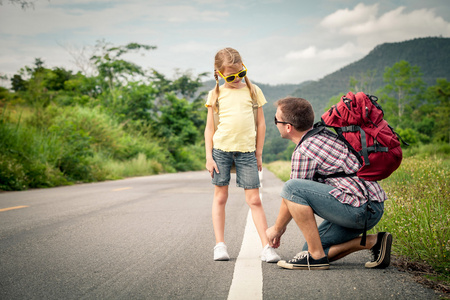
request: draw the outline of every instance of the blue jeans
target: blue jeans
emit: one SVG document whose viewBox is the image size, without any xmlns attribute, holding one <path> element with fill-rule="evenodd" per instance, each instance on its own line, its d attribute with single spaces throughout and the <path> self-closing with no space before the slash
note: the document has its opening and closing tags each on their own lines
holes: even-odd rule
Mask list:
<svg viewBox="0 0 450 300">
<path fill-rule="evenodd" d="M 260 183 L 256 157 L 254 152 L 228 152 L 213 148 L 212 154 L 213 158 L 217 165 L 219 170 L 219 173 L 214 172 L 212 183 L 218 186 L 225 186 L 229 185 L 230 179 L 230 171 L 234 160 L 234 162 L 236 169 L 236 185 L 245 189 L 255 189 L 260 187 Z"/>
<path fill-rule="evenodd" d="M 282 190 L 281 195 L 284 199 L 303 205 L 311 206 L 313 212 L 325 220 L 318 226 L 320 238 L 326 255 L 328 255 L 329 248 L 333 245 L 344 243 L 357 237 L 363 233 L 365 223 L 367 203 L 359 207 L 354 207 L 340 202 L 328 193 L 335 187 L 310 180 L 298 179 L 292 179 L 286 182 Z M 371 206 L 375 213 L 368 212 L 367 230 L 373 228 L 379 221 L 383 215 L 384 207 L 384 203 L 380 202 L 371 202 Z M 309 250 L 306 242 L 302 250 Z"/>
</svg>

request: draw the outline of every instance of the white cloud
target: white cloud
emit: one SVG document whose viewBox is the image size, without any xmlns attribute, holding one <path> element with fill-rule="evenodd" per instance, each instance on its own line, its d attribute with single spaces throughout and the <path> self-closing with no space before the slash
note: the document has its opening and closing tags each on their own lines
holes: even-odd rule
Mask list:
<svg viewBox="0 0 450 300">
<path fill-rule="evenodd" d="M 316 46 L 309 46 L 308 48 L 298 51 L 292 51 L 286 54 L 286 60 L 305 60 L 315 58 L 328 60 L 335 59 L 352 57 L 356 54 L 361 54 L 361 51 L 357 49 L 357 47 L 353 42 L 348 42 L 336 48 L 328 48 L 321 50 L 317 50 Z"/>
<path fill-rule="evenodd" d="M 155 3 L 154 1 L 147 2 L 137 1 L 127 2 L 123 1 L 114 5 L 95 10 L 86 10 L 75 5 L 64 7 L 62 0 L 60 5 L 52 6 L 53 2 L 47 3 L 33 10 L 24 11 L 17 7 L 9 5 L 3 6 L 0 12 L 0 34 L 8 34 L 32 36 L 39 34 L 47 34 L 63 32 L 65 30 L 74 30 L 85 31 L 89 34 L 95 34 L 100 35 L 111 34 L 114 30 L 123 28 L 124 24 L 132 24 L 135 22 L 142 24 L 144 22 L 157 23 L 159 27 L 165 22 L 173 23 L 200 22 L 221 22 L 230 15 L 227 11 L 222 11 L 204 10 L 193 6 L 183 5 L 170 5 L 170 2 Z M 84 3 L 78 0 L 77 4 Z"/>
<path fill-rule="evenodd" d="M 373 20 L 378 11 L 378 3 L 371 6 L 367 6 L 360 2 L 353 10 L 345 9 L 341 9 L 325 17 L 320 23 L 320 25 L 332 31 L 340 30 L 338 28 L 346 28 L 365 23 L 370 22 L 370 20 Z"/>
<path fill-rule="evenodd" d="M 200 43 L 195 41 L 191 41 L 183 44 L 179 44 L 169 47 L 169 50 L 173 53 L 209 53 L 211 48 L 213 47 L 212 45 L 204 43 Z"/>
<path fill-rule="evenodd" d="M 347 42 L 339 47 L 332 49 L 325 49 L 319 53 L 319 58 L 324 59 L 330 60 L 331 59 L 335 59 L 348 58 L 355 57 L 355 54 L 360 56 L 364 52 L 357 48 L 359 47 L 358 46 L 351 42 Z"/>
<path fill-rule="evenodd" d="M 450 23 L 445 21 L 442 17 L 437 16 L 433 9 L 424 9 L 414 10 L 409 13 L 405 12 L 405 7 L 401 6 L 393 10 L 389 11 L 377 18 L 378 10 L 378 4 L 367 6 L 360 2 L 353 10 L 345 9 L 339 10 L 334 13 L 327 16 L 320 23 L 321 26 L 333 32 L 346 36 L 359 36 L 382 35 L 390 37 L 394 39 L 403 40 L 406 38 L 424 36 L 436 36 L 437 32 L 446 36 L 450 35 Z"/>
<path fill-rule="evenodd" d="M 305 59 L 314 58 L 317 56 L 317 50 L 315 46 L 309 46 L 308 48 L 298 51 L 292 51 L 288 53 L 287 52 L 286 58 L 289 60 Z"/>
<path fill-rule="evenodd" d="M 177 23 L 192 22 L 190 21 L 201 22 L 221 22 L 225 18 L 229 16 L 229 12 L 223 11 L 219 12 L 219 11 L 198 10 L 197 8 L 190 6 L 174 6 L 172 7 L 168 6 L 166 7 L 159 7 L 159 11 L 158 15 L 160 18 L 163 17 L 169 22 Z"/>
</svg>

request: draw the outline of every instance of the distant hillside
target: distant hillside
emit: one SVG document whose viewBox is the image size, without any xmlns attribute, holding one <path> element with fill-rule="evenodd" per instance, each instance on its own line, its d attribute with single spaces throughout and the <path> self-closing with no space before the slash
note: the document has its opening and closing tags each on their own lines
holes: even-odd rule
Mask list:
<svg viewBox="0 0 450 300">
<path fill-rule="evenodd" d="M 413 66 L 418 66 L 423 74 L 422 78 L 427 85 L 434 85 L 439 77 L 449 79 L 450 69 L 450 38 L 433 38 L 422 38 L 396 43 L 387 43 L 377 46 L 365 57 L 317 81 L 314 81 L 299 88 L 294 92 L 294 96 L 305 98 L 312 103 L 318 115 L 323 112 L 326 105 L 331 97 L 349 92 L 349 81 L 351 76 L 358 79 L 361 75 L 369 70 L 376 70 L 376 74 L 372 83 L 372 90 L 367 92 L 374 92 L 385 85 L 383 81 L 383 76 L 386 67 L 391 67 L 397 62 L 404 60 L 408 62 Z"/>
</svg>

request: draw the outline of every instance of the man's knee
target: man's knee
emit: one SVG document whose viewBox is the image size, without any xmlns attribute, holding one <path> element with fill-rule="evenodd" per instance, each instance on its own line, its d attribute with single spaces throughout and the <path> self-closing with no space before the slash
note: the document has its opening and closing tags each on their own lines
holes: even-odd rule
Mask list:
<svg viewBox="0 0 450 300">
<path fill-rule="evenodd" d="M 290 180 L 286 181 L 282 188 L 282 193 L 292 195 L 293 191 L 298 188 L 298 180 L 296 179 L 288 179 Z"/>
<path fill-rule="evenodd" d="M 303 179 L 289 179 L 284 185 L 282 189 L 281 195 L 284 200 L 290 201 L 297 204 L 310 206 L 308 202 L 304 196 L 303 190 L 302 188 L 304 181 Z"/>
</svg>

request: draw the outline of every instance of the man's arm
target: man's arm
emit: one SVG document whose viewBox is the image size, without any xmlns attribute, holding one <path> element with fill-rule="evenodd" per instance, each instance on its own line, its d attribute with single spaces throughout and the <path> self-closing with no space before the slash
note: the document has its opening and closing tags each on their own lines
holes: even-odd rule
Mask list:
<svg viewBox="0 0 450 300">
<path fill-rule="evenodd" d="M 300 149 L 296 149 L 293 153 L 291 161 L 291 174 L 290 179 L 304 179 L 313 180 L 313 178 L 317 168 L 317 161 L 313 157 L 312 153 L 307 147 L 305 151 L 300 151 Z"/>
</svg>

